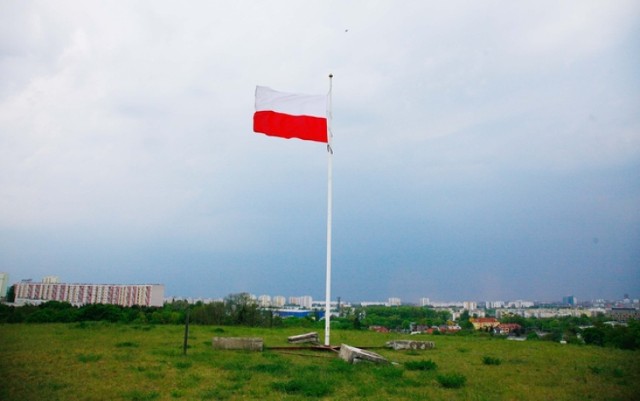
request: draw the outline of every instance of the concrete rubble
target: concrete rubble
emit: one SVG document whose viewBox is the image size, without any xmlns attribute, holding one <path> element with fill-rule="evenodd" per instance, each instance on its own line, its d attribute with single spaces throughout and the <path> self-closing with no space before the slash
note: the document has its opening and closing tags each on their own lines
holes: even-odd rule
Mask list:
<svg viewBox="0 0 640 401">
<path fill-rule="evenodd" d="M 343 343 L 340 347 L 339 357 L 344 360 L 352 364 L 361 362 L 366 361 L 375 363 L 380 364 L 388 364 L 389 362 L 386 358 L 376 353 L 358 348 L 354 347 L 344 344 Z"/>
<path fill-rule="evenodd" d="M 263 338 L 232 337 L 213 337 L 212 342 L 213 349 L 232 350 L 263 351 Z"/>
<path fill-rule="evenodd" d="M 395 350 L 422 350 L 431 349 L 435 348 L 435 343 L 430 341 L 424 341 L 402 340 L 395 340 L 393 341 L 389 341 L 386 343 L 386 347 L 391 348 Z"/>
</svg>

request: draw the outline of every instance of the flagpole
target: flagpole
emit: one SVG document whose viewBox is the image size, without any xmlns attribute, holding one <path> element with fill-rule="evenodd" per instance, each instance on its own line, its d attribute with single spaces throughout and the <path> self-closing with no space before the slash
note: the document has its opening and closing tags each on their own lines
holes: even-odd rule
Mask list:
<svg viewBox="0 0 640 401">
<path fill-rule="evenodd" d="M 327 217 L 327 243 L 326 266 L 326 279 L 325 310 L 325 346 L 330 346 L 330 325 L 331 307 L 330 303 L 331 297 L 331 264 L 332 214 L 332 183 L 333 167 L 332 133 L 331 127 L 332 121 L 332 82 L 333 74 L 329 74 L 328 112 L 327 119 L 328 125 L 327 140 L 328 164 Z"/>
</svg>

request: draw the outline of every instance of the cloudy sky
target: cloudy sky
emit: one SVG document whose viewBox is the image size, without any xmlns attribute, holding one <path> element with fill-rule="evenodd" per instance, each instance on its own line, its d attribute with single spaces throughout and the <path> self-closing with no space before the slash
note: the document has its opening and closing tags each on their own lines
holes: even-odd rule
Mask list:
<svg viewBox="0 0 640 401">
<path fill-rule="evenodd" d="M 435 300 L 555 300 L 574 294 L 578 299 L 640 297 L 640 4 L 636 1 L 579 1 L 466 1 L 440 2 L 410 1 L 134 1 L 4 1 L 0 3 L 0 270 L 10 273 L 10 282 L 56 274 L 64 282 L 121 283 L 164 283 L 167 296 L 221 297 L 234 292 L 324 298 L 327 194 L 327 152 L 323 143 L 273 138 L 251 132 L 255 85 L 265 85 L 285 92 L 325 94 L 333 72 L 334 192 L 332 294 L 353 302 L 399 297 L 411 303 L 425 296 Z"/>
</svg>

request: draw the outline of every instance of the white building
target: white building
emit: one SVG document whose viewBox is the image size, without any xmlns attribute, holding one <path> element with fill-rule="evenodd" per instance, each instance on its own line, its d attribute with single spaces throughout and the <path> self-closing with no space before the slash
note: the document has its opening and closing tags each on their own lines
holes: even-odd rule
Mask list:
<svg viewBox="0 0 640 401">
<path fill-rule="evenodd" d="M 534 306 L 534 302 L 521 300 L 518 300 L 514 301 L 510 301 L 507 306 L 510 308 L 530 308 Z"/>
<path fill-rule="evenodd" d="M 15 285 L 15 302 L 19 304 L 52 301 L 68 302 L 74 305 L 96 304 L 97 303 L 130 306 L 136 305 L 162 307 L 164 298 L 164 285 L 156 284 L 133 285 L 89 284 L 79 284 L 22 282 Z"/>
<path fill-rule="evenodd" d="M 57 276 L 46 276 L 42 278 L 42 283 L 49 284 L 55 284 L 60 283 L 59 277 Z"/>
<path fill-rule="evenodd" d="M 491 309 L 504 308 L 505 306 L 505 302 L 503 301 L 486 301 L 486 308 Z"/>
<path fill-rule="evenodd" d="M 388 305 L 391 306 L 400 306 L 401 304 L 401 299 L 396 297 L 392 297 L 388 299 Z"/>
<path fill-rule="evenodd" d="M 463 304 L 463 309 L 470 311 L 476 310 L 477 308 L 477 303 L 472 301 L 464 301 Z"/>
<path fill-rule="evenodd" d="M 283 307 L 286 303 L 286 298 L 283 296 L 279 295 L 272 297 L 272 306 L 277 307 Z"/>
<path fill-rule="evenodd" d="M 271 306 L 272 302 L 271 301 L 271 296 L 267 295 L 262 295 L 258 297 L 258 302 L 259 306 L 263 307 L 267 307 Z"/>
<path fill-rule="evenodd" d="M 301 296 L 297 297 L 289 297 L 289 304 L 296 305 L 297 305 L 306 309 L 311 309 L 313 305 L 313 298 L 310 296 Z"/>
<path fill-rule="evenodd" d="M 389 305 L 385 302 L 381 301 L 363 301 L 359 303 L 362 307 L 375 306 L 387 306 Z"/>
<path fill-rule="evenodd" d="M 430 299 L 428 298 L 420 298 L 419 303 L 420 306 L 422 307 L 430 305 Z"/>
</svg>

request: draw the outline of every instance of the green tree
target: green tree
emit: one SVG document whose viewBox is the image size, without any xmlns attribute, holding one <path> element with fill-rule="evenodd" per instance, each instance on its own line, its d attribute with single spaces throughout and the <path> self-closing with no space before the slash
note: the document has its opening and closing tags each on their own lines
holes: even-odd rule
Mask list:
<svg viewBox="0 0 640 401">
<path fill-rule="evenodd" d="M 6 296 L 6 301 L 11 303 L 15 302 L 15 284 L 8 288 Z"/>
<path fill-rule="evenodd" d="M 473 324 L 471 323 L 470 318 L 469 312 L 468 310 L 464 310 L 461 314 L 459 320 L 459 324 L 462 329 L 469 330 L 473 330 L 474 328 Z"/>
<path fill-rule="evenodd" d="M 80 308 L 78 320 L 83 321 L 102 321 L 117 322 L 122 320 L 122 308 L 116 305 L 106 304 L 89 304 Z"/>
<path fill-rule="evenodd" d="M 605 340 L 605 332 L 602 326 L 593 326 L 595 327 L 586 328 L 582 333 L 582 337 L 586 344 L 601 346 L 604 346 Z"/>
<path fill-rule="evenodd" d="M 225 306 L 223 302 L 214 302 L 206 304 L 198 302 L 191 307 L 190 318 L 191 322 L 198 324 L 211 325 L 222 325 L 227 323 L 226 318 Z"/>
</svg>

